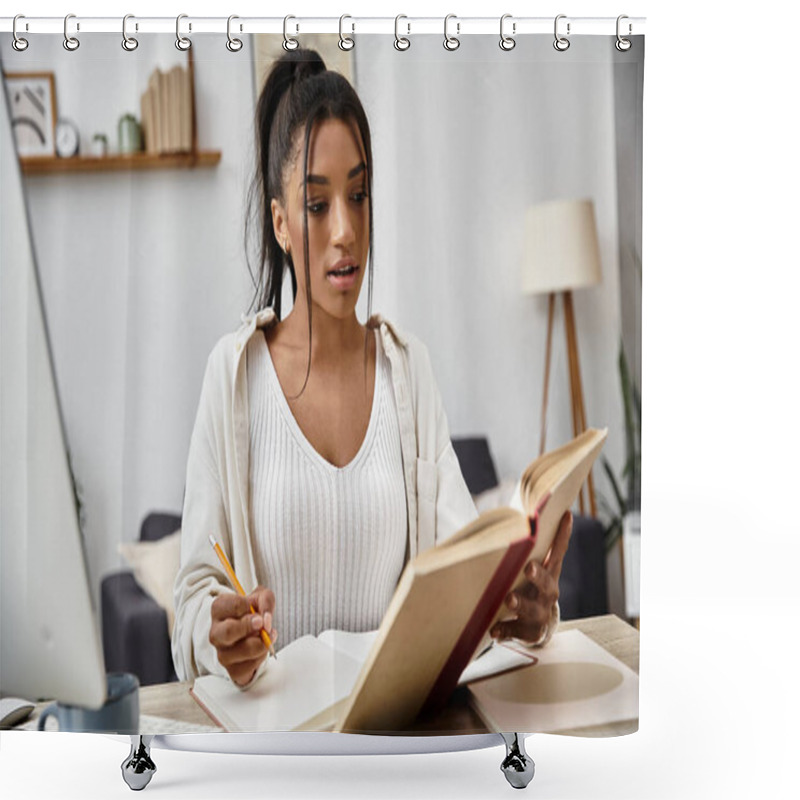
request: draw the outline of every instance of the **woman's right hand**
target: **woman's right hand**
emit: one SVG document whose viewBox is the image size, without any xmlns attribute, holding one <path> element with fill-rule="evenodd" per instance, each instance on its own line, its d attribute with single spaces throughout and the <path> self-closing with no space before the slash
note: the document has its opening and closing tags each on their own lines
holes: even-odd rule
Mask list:
<svg viewBox="0 0 800 800">
<path fill-rule="evenodd" d="M 264 587 L 258 587 L 246 598 L 236 594 L 225 593 L 216 597 L 211 606 L 211 626 L 208 639 L 216 649 L 220 664 L 225 667 L 233 681 L 240 686 L 244 686 L 252 680 L 258 668 L 269 653 L 261 637 L 262 628 L 268 631 L 270 639 L 274 644 L 277 633 L 272 627 L 275 599 L 274 592 Z M 254 615 L 250 609 L 251 605 L 256 610 Z"/>
</svg>

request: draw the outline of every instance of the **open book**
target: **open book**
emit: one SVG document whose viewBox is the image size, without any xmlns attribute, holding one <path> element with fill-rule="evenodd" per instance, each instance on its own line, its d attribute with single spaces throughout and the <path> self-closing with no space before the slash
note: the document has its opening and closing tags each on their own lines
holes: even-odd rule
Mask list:
<svg viewBox="0 0 800 800">
<path fill-rule="evenodd" d="M 523 473 L 520 485 L 522 512 L 508 508 L 487 512 L 443 543 L 424 552 L 407 564 L 384 618 L 368 649 L 331 632 L 298 640 L 283 649 L 256 686 L 241 694 L 229 681 L 230 697 L 219 703 L 202 688 L 226 679 L 199 678 L 192 693 L 226 729 L 275 730 L 279 720 L 289 720 L 285 729 L 328 730 L 365 733 L 390 733 L 404 730 L 423 709 L 434 712 L 444 706 L 475 654 L 483 651 L 487 631 L 503 616 L 503 602 L 509 590 L 525 581 L 523 570 L 530 559 L 543 560 L 551 547 L 562 515 L 571 507 L 606 439 L 607 431 L 590 429 L 563 447 L 538 457 Z M 271 710 L 268 719 L 246 715 L 244 725 L 232 718 L 226 721 L 223 714 L 260 704 L 265 708 L 276 703 L 290 710 L 288 717 Z"/>
<path fill-rule="evenodd" d="M 335 727 L 344 705 L 353 689 L 363 666 L 377 638 L 378 630 L 361 633 L 328 630 L 315 637 L 308 635 L 295 640 L 280 651 L 280 656 L 249 690 L 241 692 L 229 679 L 218 676 L 204 676 L 195 680 L 190 693 L 220 727 L 237 732 L 290 731 L 326 731 Z M 510 645 L 496 644 L 468 665 L 458 683 L 469 683 L 535 664 L 535 654 Z"/>
</svg>

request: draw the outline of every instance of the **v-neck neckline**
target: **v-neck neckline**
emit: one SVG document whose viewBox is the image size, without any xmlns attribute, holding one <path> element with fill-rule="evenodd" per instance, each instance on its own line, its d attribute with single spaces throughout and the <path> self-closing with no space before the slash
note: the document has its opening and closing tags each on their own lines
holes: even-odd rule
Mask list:
<svg viewBox="0 0 800 800">
<path fill-rule="evenodd" d="M 376 351 L 375 374 L 369 421 L 364 436 L 356 453 L 350 461 L 340 467 L 334 464 L 319 453 L 309 440 L 297 421 L 287 401 L 272 358 L 266 335 L 259 337 L 261 341 L 260 347 L 263 347 L 267 365 L 269 383 L 287 425 L 296 440 L 309 457 L 324 468 L 335 473 L 342 473 L 353 468 L 365 457 L 376 426 L 380 402 L 379 383 L 381 379 L 383 354 L 377 330 L 375 331 Z"/>
</svg>

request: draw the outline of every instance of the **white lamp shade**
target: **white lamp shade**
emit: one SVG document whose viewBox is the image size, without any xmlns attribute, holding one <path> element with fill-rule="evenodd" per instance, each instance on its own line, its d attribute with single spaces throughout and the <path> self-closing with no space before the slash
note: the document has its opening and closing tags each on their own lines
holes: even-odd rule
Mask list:
<svg viewBox="0 0 800 800">
<path fill-rule="evenodd" d="M 525 293 L 551 293 L 577 289 L 597 284 L 601 279 L 601 267 L 594 208 L 592 200 L 570 200 L 548 202 L 529 208 L 526 214 L 526 247 L 522 270 L 522 288 Z"/>
</svg>

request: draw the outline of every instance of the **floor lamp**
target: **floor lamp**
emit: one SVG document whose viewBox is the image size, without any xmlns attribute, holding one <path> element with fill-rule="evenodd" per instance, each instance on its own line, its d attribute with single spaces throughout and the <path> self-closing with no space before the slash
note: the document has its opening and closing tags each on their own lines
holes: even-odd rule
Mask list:
<svg viewBox="0 0 800 800">
<path fill-rule="evenodd" d="M 568 356 L 573 433 L 576 437 L 587 428 L 579 361 L 572 291 L 597 284 L 602 278 L 593 202 L 589 200 L 569 200 L 543 203 L 530 208 L 526 215 L 526 253 L 522 274 L 522 289 L 525 294 L 548 294 L 548 316 L 543 397 L 541 415 L 540 455 L 545 449 L 546 421 L 553 324 L 556 294 L 561 294 L 563 299 L 566 341 Z M 587 481 L 588 499 L 591 516 L 596 517 L 596 505 L 592 475 L 590 471 Z M 579 494 L 580 512 L 585 513 L 583 487 Z"/>
</svg>

